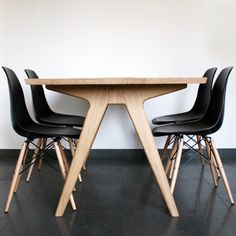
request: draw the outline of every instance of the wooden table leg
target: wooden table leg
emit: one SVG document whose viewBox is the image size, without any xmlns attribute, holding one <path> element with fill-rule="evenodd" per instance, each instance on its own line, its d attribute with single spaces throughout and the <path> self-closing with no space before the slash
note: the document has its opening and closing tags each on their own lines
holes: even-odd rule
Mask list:
<svg viewBox="0 0 236 236">
<path fill-rule="evenodd" d="M 87 159 L 94 140 L 106 110 L 107 106 L 107 102 L 104 98 L 104 95 L 100 93 L 96 96 L 90 101 L 90 107 L 88 112 L 86 118 L 78 144 L 76 150 L 75 155 L 72 161 L 71 165 L 60 199 L 56 212 L 55 216 L 62 216 L 68 203 L 69 199 L 77 180 L 78 176 L 83 166 Z"/>
<path fill-rule="evenodd" d="M 153 171 L 170 212 L 173 217 L 178 217 L 179 215 L 168 181 L 166 177 L 164 169 L 158 153 L 156 145 L 145 113 L 143 109 L 143 101 L 146 99 L 168 93 L 173 90 L 179 90 L 179 87 L 174 86 L 158 86 L 154 87 L 152 86 L 145 89 L 141 86 L 128 86 L 124 88 L 123 86 L 104 86 L 100 87 L 98 86 L 89 88 L 85 87 L 78 87 L 70 86 L 64 87 L 58 86 L 54 87 L 50 87 L 50 89 L 87 100 L 90 104 L 90 108 L 87 115 L 77 147 L 74 159 L 72 161 L 71 165 L 56 212 L 55 216 L 62 216 L 68 203 L 71 194 L 75 185 L 77 177 L 87 159 L 94 140 L 99 127 L 106 110 L 108 104 L 125 104 L 135 127 Z"/>
<path fill-rule="evenodd" d="M 127 97 L 126 102 L 126 106 L 132 121 L 137 132 L 141 142 L 155 176 L 163 196 L 170 212 L 171 216 L 178 217 L 179 215 L 173 196 L 171 192 L 169 184 L 157 149 L 150 127 L 145 113 L 143 107 L 143 100 L 139 96 L 139 94 L 128 94 L 127 92 L 126 97 Z"/>
</svg>

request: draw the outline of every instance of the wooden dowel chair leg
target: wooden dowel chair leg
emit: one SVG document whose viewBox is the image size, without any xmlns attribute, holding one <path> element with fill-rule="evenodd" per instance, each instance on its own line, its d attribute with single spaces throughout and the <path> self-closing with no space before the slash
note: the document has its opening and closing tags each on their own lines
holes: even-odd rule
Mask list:
<svg viewBox="0 0 236 236">
<path fill-rule="evenodd" d="M 68 162 L 64 151 L 60 141 L 57 141 L 61 154 L 64 164 L 66 172 L 67 174 L 69 171 L 69 167 L 70 169 Z"/>
<path fill-rule="evenodd" d="M 73 139 L 73 141 L 75 148 L 76 149 L 78 141 L 78 139 Z M 83 166 L 83 170 L 86 170 L 86 166 L 84 162 Z M 81 181 L 82 183 L 82 178 Z"/>
<path fill-rule="evenodd" d="M 64 164 L 66 172 L 66 176 L 68 174 L 70 166 L 69 168 L 69 166 L 66 156 L 60 141 L 57 142 L 60 150 L 61 154 Z M 73 190 L 74 191 L 76 191 L 75 186 Z"/>
<path fill-rule="evenodd" d="M 176 183 L 178 173 L 180 165 L 181 158 L 182 154 L 183 144 L 184 141 L 183 138 L 181 138 L 177 141 L 179 142 L 178 145 L 178 149 L 176 157 L 176 161 L 175 162 L 173 174 L 171 184 L 171 190 L 172 194 L 173 194 Z"/>
<path fill-rule="evenodd" d="M 164 158 L 168 147 L 170 143 L 172 136 L 173 135 L 169 135 L 166 140 L 163 150 L 161 156 L 161 157 L 162 162 Z"/>
<path fill-rule="evenodd" d="M 231 204 L 234 204 L 234 200 L 232 194 L 228 181 L 225 171 L 223 167 L 223 165 L 219 154 L 215 144 L 213 140 L 211 139 L 210 143 L 211 143 L 212 148 L 215 158 L 217 164 L 219 168 L 220 173 L 222 177 L 223 182 Z"/>
<path fill-rule="evenodd" d="M 175 138 L 174 143 L 171 150 L 170 154 L 169 154 L 167 162 L 165 168 L 165 172 L 167 175 L 170 169 L 171 165 L 171 164 L 173 160 L 175 152 L 176 152 L 177 145 L 177 141 Z"/>
<path fill-rule="evenodd" d="M 42 142 L 42 138 L 39 138 L 37 144 L 36 143 L 36 148 L 32 157 L 31 165 L 30 166 L 27 177 L 26 182 L 29 182 L 32 174 L 32 172 L 36 162 L 36 158 L 38 154 L 41 149 Z"/>
<path fill-rule="evenodd" d="M 217 163 L 213 152 L 212 151 L 212 155 L 213 161 L 217 175 L 218 178 L 220 178 L 220 173 L 219 168 Z"/>
<path fill-rule="evenodd" d="M 27 147 L 28 149 L 29 142 L 27 141 L 25 141 L 22 146 L 17 162 L 14 173 L 10 188 L 6 204 L 5 208 L 5 212 L 7 213 L 9 209 L 10 205 L 13 195 L 15 187 L 16 187 L 18 176 L 19 175 L 22 164 L 25 154 Z"/>
<path fill-rule="evenodd" d="M 78 177 L 80 184 L 82 182 L 82 178 L 80 173 L 78 176 Z"/>
<path fill-rule="evenodd" d="M 202 165 L 203 168 L 205 165 L 204 156 L 203 155 L 203 151 L 201 143 L 201 136 L 199 135 L 197 135 L 198 149 L 199 149 L 200 157 Z"/>
<path fill-rule="evenodd" d="M 68 138 L 70 148 L 72 156 L 74 157 L 75 151 L 74 145 L 72 139 L 70 138 Z"/>
<path fill-rule="evenodd" d="M 86 166 L 87 165 L 83 164 L 83 170 L 86 170 Z"/>
<path fill-rule="evenodd" d="M 44 151 L 41 152 L 43 153 L 41 153 L 38 165 L 38 171 L 40 171 L 42 166 L 43 159 Z M 47 138 L 43 138 L 42 151 L 43 149 L 44 150 L 47 144 Z"/>
<path fill-rule="evenodd" d="M 54 141 L 53 146 L 54 144 L 54 147 L 57 157 L 59 165 L 63 179 L 66 180 L 66 171 L 63 160 L 60 148 L 59 147 L 59 143 L 58 141 Z M 70 197 L 70 202 L 73 210 L 76 210 L 76 207 L 73 195 L 72 193 Z"/>
<path fill-rule="evenodd" d="M 170 181 L 172 179 L 174 168 L 176 160 L 176 155 L 175 155 L 172 160 L 171 163 L 170 170 L 168 178 Z"/>
<path fill-rule="evenodd" d="M 73 142 L 71 138 L 68 138 L 70 148 L 72 156 L 74 159 L 75 152 L 75 148 L 73 144 Z M 79 182 L 82 182 L 82 178 L 80 172 L 78 175 Z"/>
<path fill-rule="evenodd" d="M 204 140 L 205 141 L 207 153 L 210 164 L 210 168 L 212 177 L 214 184 L 215 187 L 219 186 L 218 185 L 218 181 L 216 180 L 218 180 L 216 171 L 214 167 L 213 159 L 210 146 L 208 141 L 206 137 Z"/>
<path fill-rule="evenodd" d="M 25 163 L 26 158 L 27 158 L 29 147 L 29 145 L 28 145 L 25 152 L 22 164 L 19 172 L 21 172 L 23 170 Z M 17 181 L 15 186 L 14 193 L 16 193 L 20 182 L 21 177 L 21 173 L 20 173 L 17 178 Z"/>
</svg>

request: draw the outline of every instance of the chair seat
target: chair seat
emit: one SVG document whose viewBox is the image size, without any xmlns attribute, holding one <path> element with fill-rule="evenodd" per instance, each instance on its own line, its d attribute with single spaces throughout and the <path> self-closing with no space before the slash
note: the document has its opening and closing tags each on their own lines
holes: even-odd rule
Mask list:
<svg viewBox="0 0 236 236">
<path fill-rule="evenodd" d="M 75 138 L 78 139 L 82 130 L 74 128 L 68 127 L 60 127 L 45 125 L 34 123 L 30 123 L 32 124 L 27 124 L 23 127 L 19 133 L 21 135 L 25 137 L 33 139 L 38 138 L 45 138 L 56 137 L 60 138 L 65 137 Z"/>
<path fill-rule="evenodd" d="M 84 123 L 85 117 L 73 115 L 69 115 L 57 113 L 53 113 L 51 114 L 45 114 L 44 116 L 38 117 L 38 121 L 41 123 L 51 125 L 72 126 L 82 127 Z"/>
<path fill-rule="evenodd" d="M 178 123 L 192 121 L 201 119 L 204 116 L 200 113 L 192 112 L 185 112 L 183 113 L 175 114 L 163 116 L 157 117 L 152 120 L 152 123 L 156 125 L 160 125 L 172 123 Z"/>
<path fill-rule="evenodd" d="M 186 123 L 176 124 L 169 124 L 160 126 L 153 128 L 152 132 L 154 136 L 158 136 L 177 135 L 199 135 L 203 136 L 213 133 L 213 129 L 215 126 L 215 124 L 212 124 L 212 126 L 209 122 L 202 120 L 198 121 L 194 121 Z"/>
</svg>

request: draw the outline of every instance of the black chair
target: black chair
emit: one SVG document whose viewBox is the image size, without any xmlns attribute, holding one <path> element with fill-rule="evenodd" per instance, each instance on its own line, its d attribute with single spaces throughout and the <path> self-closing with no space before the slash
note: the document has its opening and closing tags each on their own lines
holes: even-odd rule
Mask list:
<svg viewBox="0 0 236 236">
<path fill-rule="evenodd" d="M 208 158 L 210 164 L 213 180 L 216 187 L 218 184 L 218 180 L 217 175 L 222 177 L 224 184 L 230 200 L 233 205 L 234 201 L 232 195 L 225 172 L 223 168 L 223 165 L 213 139 L 207 136 L 219 130 L 222 125 L 224 116 L 225 101 L 225 97 L 228 78 L 231 71 L 233 67 L 229 67 L 222 70 L 218 76 L 213 88 L 212 92 L 209 106 L 204 116 L 199 120 L 190 122 L 175 124 L 169 124 L 157 127 L 153 129 L 153 135 L 157 137 L 161 136 L 172 135 L 175 137 L 174 146 L 168 159 L 165 169 L 166 173 L 170 171 L 172 166 L 173 171 L 171 183 L 171 189 L 173 193 L 175 185 L 180 164 L 183 145 L 187 144 L 182 137 L 185 135 L 200 135 L 205 142 L 208 156 L 204 158 Z"/>
<path fill-rule="evenodd" d="M 38 122 L 43 124 L 60 126 L 73 127 L 82 127 L 84 123 L 85 119 L 85 117 L 73 115 L 65 114 L 58 113 L 53 111 L 50 107 L 46 99 L 46 97 L 42 86 L 40 85 L 31 85 L 31 90 L 33 103 L 34 113 L 35 117 Z M 30 79 L 38 79 L 38 75 L 34 71 L 29 69 L 25 69 L 26 76 Z M 77 144 L 76 140 L 74 140 L 70 138 L 68 138 L 68 142 L 71 150 L 72 155 L 74 156 L 76 145 Z M 32 173 L 33 168 L 33 164 L 31 169 L 30 167 L 27 178 L 27 182 L 29 181 Z M 39 163 L 38 169 L 40 170 L 41 168 L 43 157 L 42 157 Z M 43 141 L 43 145 L 45 146 L 47 142 L 46 138 Z M 82 182 L 82 179 L 80 174 L 79 177 L 79 181 Z M 82 168 L 86 169 L 85 164 Z"/>
<path fill-rule="evenodd" d="M 196 99 L 193 106 L 189 111 L 181 113 L 168 115 L 154 118 L 151 122 L 156 125 L 161 125 L 171 123 L 179 123 L 184 122 L 201 119 L 204 115 L 207 110 L 210 100 L 211 93 L 214 76 L 216 72 L 217 68 L 214 67 L 209 69 L 204 73 L 203 77 L 207 77 L 207 82 L 204 84 L 200 84 L 198 90 Z"/>
<path fill-rule="evenodd" d="M 25 102 L 23 91 L 19 81 L 17 77 L 14 72 L 10 69 L 6 67 L 2 67 L 7 77 L 9 88 L 10 101 L 11 109 L 11 119 L 13 128 L 17 134 L 26 138 L 21 149 L 16 166 L 6 204 L 5 212 L 8 212 L 13 195 L 13 193 L 17 191 L 17 188 L 20 180 L 21 174 L 27 167 L 26 165 L 28 162 L 26 161 L 29 148 L 30 144 L 37 148 L 34 153 L 35 160 L 42 155 L 40 154 L 53 145 L 56 152 L 59 165 L 64 180 L 68 171 L 68 164 L 61 144 L 60 139 L 64 137 L 78 139 L 80 135 L 81 131 L 77 129 L 69 127 L 59 127 L 40 124 L 34 122 L 31 118 L 28 112 Z M 52 138 L 52 142 L 46 146 L 44 150 L 41 149 L 41 145 L 44 138 Z M 74 200 L 73 195 L 71 195 L 70 199 L 73 209 L 76 210 L 76 206 Z M 34 144 L 33 141 L 38 139 L 37 145 Z"/>
<path fill-rule="evenodd" d="M 42 86 L 38 85 L 30 85 L 31 89 L 34 108 L 34 112 L 36 120 L 40 123 L 44 124 L 53 125 L 57 125 L 71 127 L 82 127 L 84 123 L 85 119 L 85 117 L 73 115 L 63 114 L 54 112 L 50 107 L 46 99 L 44 91 Z M 33 79 L 38 79 L 38 77 L 36 73 L 32 70 L 26 69 L 25 72 L 28 78 Z"/>
<path fill-rule="evenodd" d="M 152 123 L 156 125 L 160 125 L 172 123 L 178 123 L 191 121 L 201 119 L 204 115 L 209 105 L 212 88 L 212 86 L 213 80 L 217 69 L 215 66 L 214 68 L 210 68 L 204 73 L 203 77 L 207 77 L 207 82 L 204 84 L 200 84 L 198 89 L 197 96 L 196 98 L 193 106 L 189 111 L 181 113 L 174 114 L 163 116 L 157 117 L 152 120 Z M 169 136 L 168 136 L 162 152 L 161 158 L 164 159 L 168 146 L 173 142 L 173 137 Z M 200 152 L 202 155 L 202 149 L 201 142 L 198 142 L 198 146 Z M 205 159 L 201 158 L 202 164 L 204 167 L 204 160 Z M 198 136 L 197 136 L 198 141 L 202 138 Z"/>
</svg>

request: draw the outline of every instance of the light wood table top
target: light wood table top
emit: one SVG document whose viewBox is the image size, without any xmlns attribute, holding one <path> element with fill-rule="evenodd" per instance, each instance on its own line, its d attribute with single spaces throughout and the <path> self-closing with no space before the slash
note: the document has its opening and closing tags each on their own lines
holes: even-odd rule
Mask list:
<svg viewBox="0 0 236 236">
<path fill-rule="evenodd" d="M 43 85 L 41 84 L 50 85 L 77 85 L 75 84 L 84 85 L 138 85 L 151 84 L 149 85 L 156 84 L 193 84 L 206 83 L 207 78 L 203 77 L 137 77 L 113 77 L 101 78 L 97 77 L 99 78 L 56 78 L 52 79 L 52 78 L 30 79 L 25 79 L 26 84 L 37 85 Z"/>
</svg>

